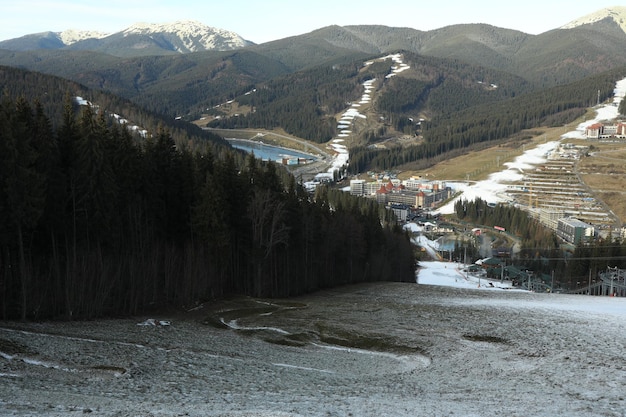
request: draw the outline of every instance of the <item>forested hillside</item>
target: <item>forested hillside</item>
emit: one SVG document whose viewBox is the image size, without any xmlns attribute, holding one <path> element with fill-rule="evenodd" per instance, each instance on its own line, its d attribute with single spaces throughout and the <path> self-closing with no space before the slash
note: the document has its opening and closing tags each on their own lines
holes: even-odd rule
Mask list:
<svg viewBox="0 0 626 417">
<path fill-rule="evenodd" d="M 270 129 L 281 127 L 293 135 L 320 143 L 324 143 L 330 140 L 336 132 L 335 114 L 345 108 L 347 102 L 360 95 L 360 90 L 358 74 L 359 63 L 322 67 L 289 75 L 258 86 L 253 94 L 243 94 L 235 98 L 239 105 L 247 106 L 253 110 L 249 113 L 217 119 L 208 126 L 223 128 L 265 128 Z"/>
<path fill-rule="evenodd" d="M 201 109 L 223 102 L 248 90 L 255 83 L 290 73 L 290 69 L 280 62 L 248 49 L 231 52 L 217 52 L 209 51 L 183 55 L 124 58 L 88 51 L 70 51 L 48 50 L 21 52 L 0 50 L 0 65 L 12 66 L 57 76 L 79 83 L 95 91 L 104 91 L 129 100 L 144 109 L 171 117 L 182 115 L 198 114 Z"/>
<path fill-rule="evenodd" d="M 424 124 L 422 132 L 425 142 L 414 146 L 381 150 L 363 146 L 352 149 L 349 170 L 353 173 L 359 173 L 371 169 L 383 170 L 401 166 L 415 168 L 428 166 L 439 161 L 465 152 L 469 149 L 479 149 L 505 139 L 523 130 L 543 126 L 558 126 L 572 121 L 584 114 L 586 109 L 596 104 L 600 92 L 599 100 L 603 101 L 612 96 L 616 81 L 626 77 L 626 68 L 621 68 L 570 84 L 514 97 L 509 99 L 464 108 L 447 113 L 443 112 Z"/>
<path fill-rule="evenodd" d="M 0 66 L 0 91 L 5 98 L 30 98 L 37 101 L 49 119 L 53 129 L 58 128 L 63 119 L 66 103 L 76 97 L 81 97 L 93 103 L 104 113 L 109 115 L 116 114 L 126 119 L 130 122 L 146 129 L 150 132 L 156 132 L 160 127 L 165 128 L 169 131 L 177 145 L 194 150 L 208 147 L 218 154 L 231 147 L 224 139 L 209 132 L 204 131 L 196 126 L 191 124 L 177 122 L 174 118 L 146 110 L 131 101 L 103 91 L 92 89 L 78 83 L 41 73 L 16 68 Z"/>
<path fill-rule="evenodd" d="M 394 63 L 391 59 L 379 60 L 380 56 L 371 56 L 366 59 L 342 64 L 324 65 L 301 71 L 257 85 L 254 93 L 247 92 L 234 98 L 239 104 L 249 108 L 250 112 L 230 117 L 226 114 L 210 123 L 210 127 L 229 128 L 284 128 L 288 133 L 317 142 L 326 142 L 338 133 L 336 115 L 346 109 L 363 94 L 363 81 L 377 79 L 377 95 L 374 101 L 374 116 L 382 116 L 388 123 L 379 122 L 378 127 L 386 131 L 385 124 L 399 132 L 403 132 L 405 120 L 409 117 L 418 118 L 422 115 L 445 117 L 471 106 L 501 101 L 528 92 L 531 88 L 522 78 L 490 69 L 451 60 L 419 56 L 411 53 L 402 53 L 404 61 L 411 68 L 400 76 L 387 78 Z M 358 132 L 359 137 L 368 141 L 381 140 L 377 127 L 370 130 Z M 363 65 L 367 61 L 376 61 L 370 65 Z M 492 83 L 497 83 L 497 88 L 490 87 Z M 409 134 L 415 133 L 409 126 Z"/>
<path fill-rule="evenodd" d="M 80 318 L 132 314 L 165 307 L 181 308 L 228 294 L 247 294 L 255 296 L 288 296 L 353 282 L 381 280 L 414 280 L 414 256 L 407 236 L 398 229 L 381 225 L 377 203 L 322 189 L 314 200 L 272 163 L 262 164 L 250 156 L 244 164 L 234 152 L 213 153 L 210 146 L 193 152 L 176 144 L 170 131 L 162 127 L 141 142 L 93 106 L 76 106 L 71 99 L 65 102 L 60 122 L 54 123 L 39 103 L 5 95 L 0 104 L 0 315 L 3 319 Z"/>
<path fill-rule="evenodd" d="M 570 122 L 581 115 L 599 99 L 603 101 L 612 95 L 616 81 L 626 76 L 626 68 L 620 68 L 572 83 L 535 92 L 531 85 L 521 78 L 513 75 L 462 62 L 403 53 L 403 60 L 411 68 L 396 77 L 386 78 L 393 63 L 389 61 L 380 61 L 365 67 L 361 61 L 341 65 L 325 66 L 298 72 L 257 85 L 253 93 L 247 92 L 234 98 L 240 106 L 244 106 L 250 111 L 233 115 L 224 113 L 210 123 L 210 127 L 229 128 L 282 128 L 292 135 L 321 143 L 326 142 L 338 134 L 336 115 L 356 100 L 363 92 L 362 82 L 373 79 L 378 80 L 370 121 L 367 129 L 352 127 L 349 171 L 356 174 L 372 169 L 383 170 L 399 167 L 410 168 L 422 167 L 464 152 L 470 149 L 478 149 L 506 139 L 524 130 L 545 126 L 557 126 Z M 374 148 L 369 145 L 400 135 L 420 135 L 423 140 L 401 147 Z M 411 120 L 426 119 L 417 129 Z"/>
</svg>

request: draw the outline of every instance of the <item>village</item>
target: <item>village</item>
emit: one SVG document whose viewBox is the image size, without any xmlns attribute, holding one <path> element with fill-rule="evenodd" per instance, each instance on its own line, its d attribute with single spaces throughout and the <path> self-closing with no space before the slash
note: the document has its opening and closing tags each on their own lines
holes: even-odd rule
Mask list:
<svg viewBox="0 0 626 417">
<path fill-rule="evenodd" d="M 352 135 L 356 123 L 367 118 L 365 108 L 369 107 L 376 88 L 376 80 L 370 79 L 363 83 L 364 92 L 360 100 L 349 104 L 350 108 L 338 115 L 337 136 L 325 147 L 326 157 L 321 159 L 285 158 L 271 158 L 278 163 L 288 166 L 301 180 L 306 176 L 310 181 L 302 181 L 302 185 L 311 193 L 321 184 L 334 184 L 354 196 L 373 199 L 393 212 L 396 220 L 403 224 L 414 222 L 429 233 L 454 241 L 458 233 L 455 227 L 440 219 L 440 214 L 451 214 L 454 202 L 459 198 L 472 199 L 467 188 L 479 188 L 478 196 L 486 198 L 490 207 L 503 204 L 520 208 L 555 233 L 561 241 L 564 249 L 571 251 L 578 245 L 591 244 L 599 239 L 614 238 L 626 239 L 626 231 L 617 215 L 582 181 L 578 166 L 581 159 L 589 156 L 593 143 L 626 141 L 626 123 L 617 120 L 617 106 L 623 95 L 625 79 L 617 83 L 614 102 L 596 106 L 598 117 L 579 125 L 574 135 L 575 141 L 562 140 L 544 143 L 535 149 L 529 149 L 514 161 L 504 163 L 502 172 L 495 173 L 486 181 L 434 180 L 417 176 L 400 179 L 397 172 L 371 172 L 352 178 L 346 187 L 344 172 L 349 160 L 348 148 L 345 143 Z M 553 278 L 510 265 L 504 267 L 501 258 L 511 258 L 516 246 L 515 242 L 493 238 L 488 249 L 482 248 L 487 259 L 477 272 L 504 275 L 520 287 L 535 291 L 554 291 Z M 607 294 L 623 294 L 623 287 L 602 286 L 603 279 L 598 278 L 598 282 L 589 282 L 588 292 Z M 402 62 L 402 55 L 389 55 L 380 59 L 394 61 L 389 78 L 409 67 Z M 483 239 L 489 235 L 507 232 L 503 230 L 484 230 Z M 437 255 L 442 259 L 449 248 L 442 245 Z M 493 255 L 496 270 L 491 271 L 489 259 Z M 482 229 L 477 228 L 471 233 L 480 234 Z M 617 274 L 617 282 L 623 275 Z"/>
<path fill-rule="evenodd" d="M 417 245 L 429 248 L 432 259 L 464 263 L 458 273 L 485 283 L 499 281 L 510 287 L 536 292 L 569 292 L 593 295 L 626 296 L 625 271 L 615 268 L 589 275 L 589 279 L 579 282 L 575 289 L 563 289 L 552 274 L 543 274 L 528 269 L 514 260 L 520 244 L 501 227 L 461 226 L 445 219 L 441 214 L 452 214 L 450 209 L 457 198 L 471 198 L 472 194 L 454 181 L 436 181 L 418 177 L 401 180 L 393 173 L 380 174 L 369 172 L 371 180 L 355 179 L 350 181 L 349 193 L 374 199 L 394 212 L 398 221 L 407 225 L 414 224 L 415 228 L 409 227 Z M 582 182 L 577 172 L 576 163 L 589 152 L 588 146 L 556 141 L 528 151 L 505 169 L 498 180 L 482 181 L 482 190 L 478 183 L 472 186 L 478 188 L 474 194 L 488 199 L 490 208 L 502 204 L 518 207 L 556 233 L 564 250 L 573 251 L 577 245 L 591 244 L 600 238 L 613 237 L 626 238 L 626 230 L 615 215 Z M 454 245 L 480 247 L 482 259 L 475 263 L 452 255 Z"/>
</svg>

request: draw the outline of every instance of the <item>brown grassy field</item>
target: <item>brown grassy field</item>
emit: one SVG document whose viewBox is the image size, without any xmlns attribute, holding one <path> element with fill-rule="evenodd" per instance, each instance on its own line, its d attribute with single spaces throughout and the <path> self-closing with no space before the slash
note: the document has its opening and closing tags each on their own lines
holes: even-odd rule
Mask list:
<svg viewBox="0 0 626 417">
<path fill-rule="evenodd" d="M 527 149 L 531 149 L 539 144 L 559 139 L 561 135 L 573 129 L 567 125 L 567 127 L 535 129 L 529 132 L 524 132 L 519 136 L 525 138 L 512 141 L 480 151 L 473 151 L 461 156 L 444 161 L 424 170 L 406 170 L 400 174 L 400 178 L 408 178 L 412 176 L 421 176 L 429 179 L 450 180 L 464 180 L 477 181 L 486 179 L 489 174 L 502 170 L 503 164 L 512 161 Z"/>
<path fill-rule="evenodd" d="M 607 205 L 622 221 L 626 221 L 626 142 L 619 143 L 593 143 L 593 148 L 589 157 L 583 159 L 579 162 L 578 167 L 581 179 L 588 187 L 594 191 L 595 195 Z"/>
</svg>

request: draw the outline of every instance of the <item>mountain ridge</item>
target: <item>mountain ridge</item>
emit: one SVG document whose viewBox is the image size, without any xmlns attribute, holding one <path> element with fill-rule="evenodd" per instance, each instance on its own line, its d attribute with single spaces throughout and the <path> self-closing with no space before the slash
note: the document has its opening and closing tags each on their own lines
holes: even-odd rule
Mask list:
<svg viewBox="0 0 626 417">
<path fill-rule="evenodd" d="M 209 26 L 192 19 L 162 23 L 151 23 L 139 22 L 113 33 L 106 33 L 97 31 L 70 29 L 59 32 L 48 31 L 28 34 L 15 38 L 0 41 L 0 49 L 23 51 L 38 49 L 60 49 L 64 48 L 98 50 L 120 56 L 133 56 L 128 51 L 116 53 L 114 43 L 122 37 L 137 36 L 156 36 L 160 39 L 149 41 L 144 38 L 139 39 L 134 45 L 119 47 L 123 50 L 129 48 L 138 51 L 143 49 L 140 44 L 156 43 L 158 48 L 147 49 L 160 55 L 167 52 L 188 53 L 209 50 L 227 51 L 247 47 L 255 44 L 232 31 Z M 354 36 L 363 41 L 362 29 L 371 28 L 378 32 L 382 30 L 413 33 L 428 38 L 460 28 L 484 27 L 507 31 L 526 37 L 540 36 L 544 34 L 532 35 L 521 31 L 499 27 L 483 23 L 468 23 L 451 25 L 427 31 L 406 27 L 393 27 L 381 25 L 350 25 L 342 26 L 336 25 L 319 28 L 309 33 L 313 34 L 334 28 L 335 30 L 353 32 Z M 564 30 L 597 25 L 603 22 L 614 23 L 626 36 L 626 6 L 614 6 L 605 8 L 581 17 L 553 30 Z M 362 51 L 373 52 L 371 43 L 367 48 L 361 45 Z M 334 44 L 333 40 L 329 39 L 330 44 Z M 144 52 L 135 55 L 146 55 Z M 340 42 L 334 46 L 341 46 Z M 309 35 L 303 34 L 294 37 Z M 282 40 L 278 39 L 268 43 Z"/>
<path fill-rule="evenodd" d="M 612 6 L 614 7 L 605 8 L 581 17 L 570 22 L 560 27 L 560 29 L 570 29 L 586 25 L 590 25 L 606 19 L 610 19 L 614 22 L 626 33 L 626 6 Z"/>
<path fill-rule="evenodd" d="M 197 30 L 194 25 L 203 28 L 201 23 L 185 21 L 162 25 L 138 24 L 101 39 L 85 39 L 63 48 L 50 47 L 32 51 L 18 52 L 0 49 L 0 65 L 14 66 L 64 77 L 96 89 L 103 89 L 141 103 L 149 109 L 176 116 L 195 114 L 253 89 L 272 79 L 317 68 L 330 68 L 371 59 L 376 56 L 403 52 L 445 60 L 459 66 L 467 64 L 476 66 L 479 73 L 494 70 L 519 77 L 527 84 L 528 90 L 536 90 L 565 84 L 626 65 L 626 33 L 612 21 L 602 20 L 567 29 L 555 29 L 539 35 L 483 24 L 452 25 L 426 32 L 408 28 L 396 28 L 379 25 L 343 26 L 333 25 L 301 35 L 227 51 L 210 50 L 188 53 Z M 45 43 L 61 42 L 48 32 Z M 446 70 L 430 68 L 431 74 L 445 74 Z M 412 78 L 420 80 L 425 76 L 415 73 Z M 166 34 L 174 32 L 178 34 L 174 38 Z M 496 84 L 505 85 L 497 79 Z"/>
<path fill-rule="evenodd" d="M 100 32 L 96 31 L 84 30 L 69 29 L 61 32 L 50 32 L 57 35 L 59 39 L 63 42 L 66 47 L 77 42 L 89 39 L 97 39 L 106 37 L 110 35 L 109 33 Z"/>
<path fill-rule="evenodd" d="M 195 20 L 181 20 L 175 22 L 159 24 L 153 23 L 136 23 L 120 31 L 108 33 L 86 30 L 79 30 L 71 29 L 60 32 L 45 32 L 30 34 L 0 42 L 0 49 L 4 49 L 16 51 L 27 51 L 41 49 L 56 49 L 89 50 L 102 52 L 118 56 L 160 55 L 175 53 L 189 53 L 210 50 L 225 51 L 243 48 L 254 44 L 234 32 L 223 29 L 208 26 Z"/>
</svg>

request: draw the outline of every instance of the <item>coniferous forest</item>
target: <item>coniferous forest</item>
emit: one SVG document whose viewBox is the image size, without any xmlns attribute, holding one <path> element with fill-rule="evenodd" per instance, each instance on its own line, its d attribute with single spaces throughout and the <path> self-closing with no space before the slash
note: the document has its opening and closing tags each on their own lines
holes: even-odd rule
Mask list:
<svg viewBox="0 0 626 417">
<path fill-rule="evenodd" d="M 398 227 L 383 225 L 377 203 L 323 188 L 311 197 L 281 167 L 228 151 L 215 151 L 209 146 L 192 151 L 177 145 L 168 129 L 161 128 L 146 140 L 139 140 L 127 129 L 115 124 L 102 112 L 67 101 L 60 121 L 51 121 L 40 103 L 4 97 L 0 104 L 0 311 L 1 319 L 84 318 L 135 314 L 153 309 L 190 307 L 201 302 L 233 294 L 275 297 L 297 295 L 323 288 L 364 281 L 414 281 L 414 256 L 407 236 Z"/>
</svg>

